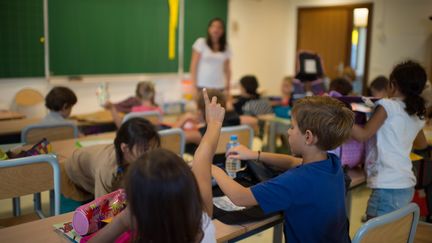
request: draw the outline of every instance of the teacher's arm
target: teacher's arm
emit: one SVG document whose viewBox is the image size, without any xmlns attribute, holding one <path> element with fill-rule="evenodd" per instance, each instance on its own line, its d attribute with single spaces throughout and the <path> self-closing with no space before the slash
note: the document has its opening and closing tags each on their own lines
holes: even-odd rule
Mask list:
<svg viewBox="0 0 432 243">
<path fill-rule="evenodd" d="M 227 59 L 224 63 L 224 67 L 225 81 L 226 83 L 225 88 L 227 97 L 229 97 L 230 93 L 231 74 L 231 68 L 230 59 Z"/>
<path fill-rule="evenodd" d="M 201 57 L 201 54 L 198 52 L 194 50 L 192 51 L 192 55 L 190 67 L 190 73 L 192 84 L 196 89 L 197 87 L 197 82 L 196 78 L 197 74 L 197 69 L 199 61 Z"/>
</svg>

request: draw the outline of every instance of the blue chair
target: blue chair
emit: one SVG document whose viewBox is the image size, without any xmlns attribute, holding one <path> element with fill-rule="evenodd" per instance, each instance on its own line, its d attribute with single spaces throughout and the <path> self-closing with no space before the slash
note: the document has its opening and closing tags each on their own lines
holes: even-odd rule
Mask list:
<svg viewBox="0 0 432 243">
<path fill-rule="evenodd" d="M 148 120 L 153 124 L 159 124 L 162 120 L 162 116 L 160 112 L 158 111 L 146 111 L 144 112 L 131 112 L 127 114 L 123 117 L 122 123 L 123 123 L 132 118 L 137 118 L 135 117 L 143 118 Z"/>
<path fill-rule="evenodd" d="M 160 136 L 161 140 L 161 147 L 165 149 L 169 150 L 177 154 L 181 157 L 183 156 L 185 148 L 185 138 L 184 131 L 181 129 L 177 128 L 174 128 L 170 129 L 162 130 L 158 132 Z"/>
<path fill-rule="evenodd" d="M 230 136 L 233 135 L 237 135 L 239 143 L 248 147 L 248 148 L 252 148 L 252 145 L 254 136 L 254 132 L 252 128 L 250 126 L 246 125 L 237 125 L 239 126 L 234 126 L 222 127 L 221 130 L 218 143 L 215 154 L 225 154 L 226 150 L 226 146 L 227 144 L 230 140 Z"/>
<path fill-rule="evenodd" d="M 64 123 L 62 124 L 38 124 L 30 125 L 24 128 L 21 132 L 21 142 L 27 144 L 33 144 L 39 142 L 42 138 L 46 138 L 50 141 L 63 140 L 63 139 L 76 138 L 78 137 L 79 133 L 78 127 L 72 123 Z"/>
<path fill-rule="evenodd" d="M 25 144 L 34 144 L 45 138 L 50 142 L 58 140 L 68 139 L 73 138 L 77 138 L 79 134 L 78 127 L 73 123 L 63 123 L 61 124 L 36 124 L 30 125 L 24 128 L 21 132 L 21 142 Z M 21 214 L 20 209 L 20 197 L 16 198 L 13 198 L 13 211 L 15 216 L 19 216 Z M 35 204 L 35 208 L 39 211 L 41 210 L 41 195 L 39 192 L 34 195 Z"/>
<path fill-rule="evenodd" d="M 400 209 L 385 215 L 374 218 L 368 221 L 363 225 L 362 225 L 353 238 L 352 243 L 372 243 L 376 242 L 383 243 L 413 243 L 419 218 L 419 208 L 415 203 L 411 203 Z"/>
<path fill-rule="evenodd" d="M 27 157 L 0 161 L 0 199 L 17 198 L 21 196 L 43 192 L 41 191 L 53 190 L 53 194 L 50 195 L 50 211 L 51 215 L 60 215 L 60 168 L 56 155 L 39 155 Z M 38 208 L 35 201 L 35 213 L 41 218 L 45 217 L 40 207 Z"/>
</svg>

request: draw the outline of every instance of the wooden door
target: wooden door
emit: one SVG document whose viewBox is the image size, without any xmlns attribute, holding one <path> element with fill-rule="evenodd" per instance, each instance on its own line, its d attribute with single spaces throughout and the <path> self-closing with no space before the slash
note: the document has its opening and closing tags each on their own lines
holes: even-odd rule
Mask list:
<svg viewBox="0 0 432 243">
<path fill-rule="evenodd" d="M 352 27 L 352 9 L 343 7 L 324 7 L 320 8 L 298 8 L 297 52 L 300 50 L 305 50 L 314 52 L 320 55 L 323 63 L 325 75 L 332 79 L 340 75 L 339 69 L 349 65 L 351 35 Z"/>
</svg>

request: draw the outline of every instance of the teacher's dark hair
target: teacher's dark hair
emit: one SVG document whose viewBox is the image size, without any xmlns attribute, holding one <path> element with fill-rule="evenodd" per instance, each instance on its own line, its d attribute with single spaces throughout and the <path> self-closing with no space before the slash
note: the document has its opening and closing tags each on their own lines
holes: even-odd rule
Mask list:
<svg viewBox="0 0 432 243">
<path fill-rule="evenodd" d="M 209 29 L 211 25 L 215 22 L 220 22 L 223 27 L 223 32 L 221 36 L 218 41 L 219 46 L 219 50 L 217 51 L 224 52 L 226 49 L 226 44 L 227 46 L 226 37 L 225 24 L 223 20 L 219 18 L 215 18 L 211 20 L 210 21 L 208 25 L 206 41 L 207 45 L 213 50 L 215 51 L 215 49 L 211 40 L 210 34 L 209 33 Z"/>
</svg>

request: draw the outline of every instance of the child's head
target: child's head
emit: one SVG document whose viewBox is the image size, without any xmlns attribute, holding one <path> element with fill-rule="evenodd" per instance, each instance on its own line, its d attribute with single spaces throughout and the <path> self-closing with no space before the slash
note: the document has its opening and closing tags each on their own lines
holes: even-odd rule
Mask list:
<svg viewBox="0 0 432 243">
<path fill-rule="evenodd" d="M 219 18 L 215 18 L 211 20 L 210 20 L 208 25 L 206 41 L 207 45 L 213 50 L 216 50 L 215 47 L 216 42 L 219 46 L 219 47 L 218 51 L 222 51 L 221 52 L 225 51 L 227 44 L 226 40 L 225 25 L 223 20 Z"/>
<path fill-rule="evenodd" d="M 351 82 L 344 78 L 335 78 L 337 79 L 333 79 L 330 83 L 329 91 L 336 91 L 342 95 L 345 96 L 349 95 L 351 93 L 353 88 Z"/>
<path fill-rule="evenodd" d="M 388 89 L 389 81 L 387 78 L 387 77 L 381 75 L 381 76 L 376 77 L 371 83 L 369 87 L 370 96 L 378 98 L 383 98 L 387 97 L 388 94 L 387 93 Z"/>
<path fill-rule="evenodd" d="M 74 92 L 70 89 L 66 87 L 59 86 L 55 86 L 57 87 L 52 88 L 45 98 L 45 105 L 49 110 L 53 111 L 58 112 L 65 118 L 69 117 L 71 113 L 72 109 L 72 108 L 77 102 L 77 98 Z"/>
<path fill-rule="evenodd" d="M 324 151 L 332 150 L 339 146 L 350 137 L 352 127 L 354 123 L 354 113 L 341 102 L 328 96 L 313 96 L 300 99 L 296 101 L 292 110 L 292 127 L 288 130 L 289 136 L 289 142 L 293 153 L 295 154 L 302 155 L 306 144 L 305 139 L 314 138 L 312 144 L 308 145 L 315 145 L 319 150 Z"/>
<path fill-rule="evenodd" d="M 289 76 L 283 78 L 281 89 L 283 95 L 285 95 L 290 96 L 293 91 L 293 77 Z"/>
<path fill-rule="evenodd" d="M 217 97 L 217 100 L 220 105 L 225 108 L 226 106 L 226 98 L 223 92 L 219 90 L 215 89 L 206 89 L 209 97 Z M 203 92 L 199 92 L 197 99 L 196 99 L 198 111 L 202 113 L 200 114 L 205 114 L 205 100 L 203 94 Z"/>
<path fill-rule="evenodd" d="M 404 102 L 406 106 L 405 108 L 406 112 L 410 115 L 416 115 L 422 119 L 425 115 L 426 110 L 425 107 L 425 102 L 421 95 L 426 83 L 427 77 L 426 73 L 423 67 L 419 64 L 413 61 L 409 60 L 396 65 L 390 75 L 389 94 L 391 96 L 399 96 L 403 97 Z"/>
<path fill-rule="evenodd" d="M 356 81 L 356 73 L 354 69 L 349 66 L 348 66 L 344 68 L 342 73 L 342 77 L 346 79 L 350 82 L 354 81 L 355 79 Z"/>
<path fill-rule="evenodd" d="M 136 91 L 136 96 L 142 100 L 145 101 L 149 101 L 155 104 L 155 92 L 156 94 L 155 88 L 153 83 L 149 81 L 142 81 L 137 84 Z"/>
<path fill-rule="evenodd" d="M 259 95 L 257 92 L 259 85 L 258 81 L 256 77 L 252 75 L 246 75 L 240 79 L 241 89 L 242 93 L 253 97 L 259 97 Z"/>
<path fill-rule="evenodd" d="M 160 146 L 160 138 L 158 133 L 153 124 L 151 124 L 148 120 L 141 118 L 133 118 L 123 123 L 117 132 L 116 137 L 114 141 L 114 145 L 115 149 L 117 162 L 120 169 L 121 170 L 130 163 L 136 160 L 137 158 L 150 149 L 156 148 Z"/>
<path fill-rule="evenodd" d="M 155 149 L 146 153 L 137 159 L 130 167 L 126 179 L 126 191 L 131 214 L 133 218 L 132 222 L 136 222 L 133 226 L 133 232 L 136 232 L 136 242 L 199 242 L 203 234 L 201 228 L 201 220 L 203 212 L 203 205 L 198 186 L 195 178 L 191 170 L 184 161 L 184 160 L 172 152 L 164 149 Z"/>
</svg>

